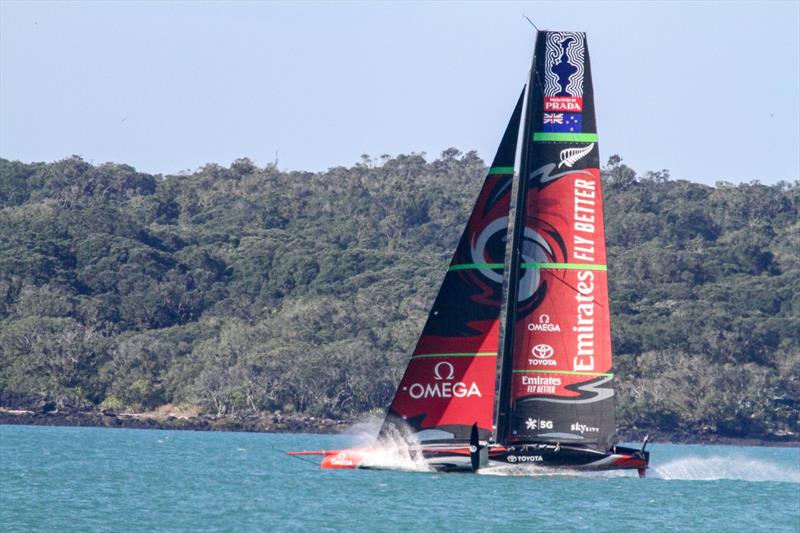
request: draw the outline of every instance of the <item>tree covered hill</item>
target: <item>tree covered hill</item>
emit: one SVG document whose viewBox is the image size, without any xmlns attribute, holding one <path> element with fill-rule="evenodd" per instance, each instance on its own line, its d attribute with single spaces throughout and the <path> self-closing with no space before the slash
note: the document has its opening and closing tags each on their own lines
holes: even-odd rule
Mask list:
<svg viewBox="0 0 800 533">
<path fill-rule="evenodd" d="M 0 398 L 43 399 L 71 407 L 146 410 L 169 404 L 197 406 L 210 413 L 241 413 L 278 410 L 339 416 L 355 414 L 387 405 L 416 339 L 487 168 L 475 153 L 448 149 L 434 162 L 414 153 L 313 173 L 258 168 L 245 158 L 226 168 L 211 164 L 187 176 L 148 175 L 122 164 L 91 165 L 77 156 L 49 164 L 0 161 Z M 800 184 L 706 186 L 670 178 L 665 171 L 638 176 L 615 155 L 604 169 L 608 255 L 620 424 L 741 436 L 760 436 L 800 431 Z"/>
</svg>

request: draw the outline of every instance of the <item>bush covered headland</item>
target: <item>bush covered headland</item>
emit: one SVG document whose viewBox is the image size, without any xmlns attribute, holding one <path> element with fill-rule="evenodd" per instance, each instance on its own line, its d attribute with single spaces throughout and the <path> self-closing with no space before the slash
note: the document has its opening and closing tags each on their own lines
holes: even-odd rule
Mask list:
<svg viewBox="0 0 800 533">
<path fill-rule="evenodd" d="M 7 404 L 34 404 L 86 410 L 147 411 L 170 405 L 220 415 L 253 415 L 275 412 L 340 419 L 386 406 L 421 328 L 487 167 L 475 153 L 449 149 L 432 162 L 417 154 L 363 160 L 351 168 L 337 167 L 321 173 L 287 172 L 240 159 L 227 168 L 212 164 L 186 175 L 149 175 L 123 164 L 91 165 L 77 156 L 47 164 L 0 160 L 0 399 Z M 627 427 L 756 438 L 797 434 L 800 426 L 800 182 L 708 186 L 671 178 L 666 170 L 638 176 L 615 155 L 603 170 L 619 425 Z"/>
</svg>

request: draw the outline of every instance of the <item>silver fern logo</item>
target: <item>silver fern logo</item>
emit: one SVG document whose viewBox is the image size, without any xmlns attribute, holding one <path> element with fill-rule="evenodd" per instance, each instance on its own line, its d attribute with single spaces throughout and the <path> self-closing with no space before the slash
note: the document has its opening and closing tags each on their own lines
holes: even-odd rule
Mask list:
<svg viewBox="0 0 800 533">
<path fill-rule="evenodd" d="M 560 151 L 560 160 L 559 169 L 563 166 L 571 168 L 573 165 L 586 156 L 593 150 L 595 144 L 593 142 L 587 146 L 579 148 L 568 148 Z"/>
</svg>

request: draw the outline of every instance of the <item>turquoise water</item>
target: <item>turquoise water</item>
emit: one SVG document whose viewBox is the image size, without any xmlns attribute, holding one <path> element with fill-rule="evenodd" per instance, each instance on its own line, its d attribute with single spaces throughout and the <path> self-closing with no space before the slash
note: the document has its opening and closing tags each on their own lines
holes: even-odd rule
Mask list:
<svg viewBox="0 0 800 533">
<path fill-rule="evenodd" d="M 323 471 L 314 464 L 285 456 L 283 450 L 334 448 L 346 445 L 353 437 L 288 434 L 221 433 L 91 428 L 0 426 L 0 531 L 399 531 L 535 531 L 554 529 L 565 531 L 800 531 L 800 449 L 652 444 L 652 470 L 644 481 L 631 474 L 531 475 L 521 476 L 378 471 Z"/>
</svg>

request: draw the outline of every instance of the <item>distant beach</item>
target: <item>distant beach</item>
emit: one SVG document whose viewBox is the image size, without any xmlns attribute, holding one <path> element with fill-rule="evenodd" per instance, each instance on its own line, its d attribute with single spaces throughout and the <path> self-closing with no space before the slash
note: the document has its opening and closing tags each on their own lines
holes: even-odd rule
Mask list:
<svg viewBox="0 0 800 533">
<path fill-rule="evenodd" d="M 276 433 L 301 433 L 338 434 L 346 431 L 355 424 L 361 422 L 360 418 L 336 420 L 330 418 L 279 412 L 248 415 L 229 415 L 187 414 L 158 411 L 142 413 L 77 410 L 61 410 L 45 412 L 22 409 L 11 409 L 0 407 L 0 424 L 51 426 L 75 426 L 175 430 Z M 709 433 L 676 432 L 650 428 L 637 428 L 621 426 L 618 430 L 618 441 L 623 442 L 640 442 L 649 434 L 651 442 L 661 442 L 695 444 L 714 444 L 748 446 L 800 447 L 800 439 L 795 435 L 732 436 Z"/>
<path fill-rule="evenodd" d="M 7 409 L 0 407 L 0 424 L 12 424 L 58 426 L 77 426 L 206 431 L 234 431 L 280 433 L 306 432 L 311 433 L 334 434 L 345 430 L 353 421 L 292 414 L 275 413 L 240 416 L 234 415 L 208 415 L 204 414 L 186 415 L 157 412 L 140 413 L 101 411 L 63 410 L 48 412 L 38 412 L 21 409 Z"/>
</svg>

